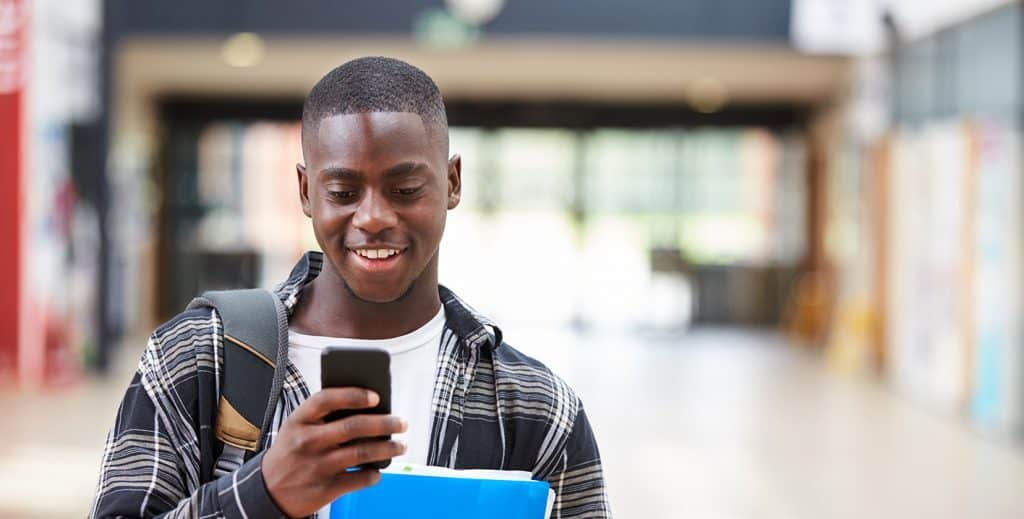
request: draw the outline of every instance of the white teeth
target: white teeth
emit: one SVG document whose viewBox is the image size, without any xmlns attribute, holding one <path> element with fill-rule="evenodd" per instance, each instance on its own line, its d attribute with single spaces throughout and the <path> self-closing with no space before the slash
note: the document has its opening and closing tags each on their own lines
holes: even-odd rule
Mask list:
<svg viewBox="0 0 1024 519">
<path fill-rule="evenodd" d="M 368 249 L 364 250 L 360 249 L 358 250 L 354 250 L 354 252 L 361 256 L 371 259 L 383 259 L 399 253 L 401 251 L 394 249 Z"/>
</svg>

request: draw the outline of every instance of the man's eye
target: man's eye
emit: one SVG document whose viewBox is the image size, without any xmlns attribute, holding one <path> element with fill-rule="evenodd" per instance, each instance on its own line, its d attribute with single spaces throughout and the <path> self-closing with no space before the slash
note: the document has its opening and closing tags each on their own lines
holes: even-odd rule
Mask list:
<svg viewBox="0 0 1024 519">
<path fill-rule="evenodd" d="M 350 199 L 355 196 L 355 191 L 348 190 L 350 191 L 328 191 L 328 195 L 333 198 L 339 200 L 345 200 Z"/>
<path fill-rule="evenodd" d="M 421 188 L 419 187 L 412 188 L 399 188 L 392 191 L 396 193 L 404 196 L 408 196 L 413 195 L 419 192 Z"/>
</svg>

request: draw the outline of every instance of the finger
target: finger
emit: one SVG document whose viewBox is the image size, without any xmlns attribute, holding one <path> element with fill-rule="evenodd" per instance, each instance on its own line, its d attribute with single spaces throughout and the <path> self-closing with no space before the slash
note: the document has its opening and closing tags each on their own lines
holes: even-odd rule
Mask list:
<svg viewBox="0 0 1024 519">
<path fill-rule="evenodd" d="M 333 485 L 332 492 L 336 498 L 344 494 L 350 493 L 373 485 L 379 482 L 381 478 L 379 471 L 375 469 L 362 469 L 360 470 L 340 473 L 334 476 L 332 480 Z"/>
<path fill-rule="evenodd" d="M 292 414 L 293 419 L 306 423 L 316 423 L 322 420 L 324 416 L 336 410 L 343 409 L 358 409 L 371 408 L 379 404 L 379 396 L 374 392 L 361 388 L 347 387 L 343 388 L 326 388 L 313 395 L 300 405 Z"/>
<path fill-rule="evenodd" d="M 405 421 L 396 416 L 390 415 L 378 415 L 362 414 L 327 423 L 317 428 L 318 437 L 322 439 L 324 447 L 346 443 L 361 438 L 372 438 L 405 432 L 407 425 Z"/>
<path fill-rule="evenodd" d="M 324 470 L 334 470 L 338 472 L 343 472 L 353 467 L 368 463 L 389 460 L 406 452 L 407 448 L 404 443 L 395 440 L 385 441 L 381 440 L 355 443 L 343 446 L 329 452 L 322 458 Z"/>
</svg>

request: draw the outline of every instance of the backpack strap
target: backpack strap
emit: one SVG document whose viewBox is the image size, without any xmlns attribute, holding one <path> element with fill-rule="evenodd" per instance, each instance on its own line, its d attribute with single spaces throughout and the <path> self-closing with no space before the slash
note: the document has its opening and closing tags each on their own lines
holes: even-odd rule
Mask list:
<svg viewBox="0 0 1024 519">
<path fill-rule="evenodd" d="M 272 293 L 263 289 L 247 289 L 243 290 L 209 291 L 193 301 L 190 307 L 205 306 L 216 308 L 223 325 L 223 378 L 215 429 L 216 437 L 225 444 L 247 451 L 250 455 L 260 450 L 262 433 L 266 430 L 274 411 L 274 403 L 280 390 L 280 383 L 277 379 L 278 354 L 283 312 L 280 302 Z"/>
</svg>

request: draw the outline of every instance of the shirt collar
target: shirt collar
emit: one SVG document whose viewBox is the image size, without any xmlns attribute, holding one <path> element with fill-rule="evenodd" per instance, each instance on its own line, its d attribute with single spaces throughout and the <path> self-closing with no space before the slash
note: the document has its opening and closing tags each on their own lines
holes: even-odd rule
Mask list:
<svg viewBox="0 0 1024 519">
<path fill-rule="evenodd" d="M 471 347 L 486 347 L 497 348 L 502 342 L 502 332 L 494 322 L 476 311 L 445 286 L 438 285 L 439 295 L 445 310 L 447 325 Z M 274 293 L 283 303 L 290 316 L 304 287 L 319 275 L 322 269 L 324 260 L 322 252 L 310 251 L 303 255 L 293 268 L 288 278 L 274 289 Z"/>
</svg>

